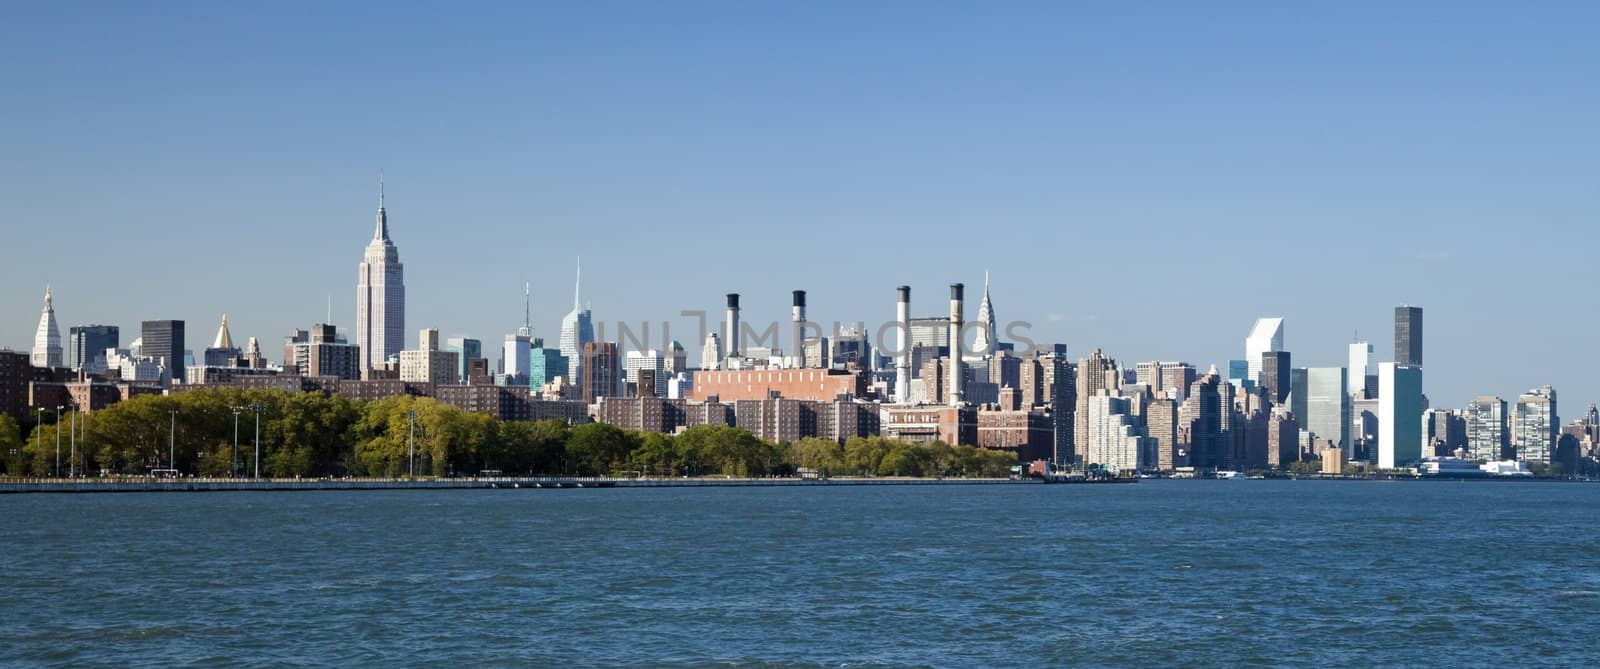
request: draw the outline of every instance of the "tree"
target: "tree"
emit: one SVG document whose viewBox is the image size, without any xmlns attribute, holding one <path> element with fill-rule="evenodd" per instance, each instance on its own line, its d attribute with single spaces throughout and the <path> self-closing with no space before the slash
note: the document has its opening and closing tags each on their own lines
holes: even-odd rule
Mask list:
<svg viewBox="0 0 1600 669">
<path fill-rule="evenodd" d="M 638 447 L 632 451 L 628 459 L 630 469 L 652 476 L 670 476 L 676 471 L 678 452 L 671 436 L 658 433 L 646 433 L 640 436 Z"/>
<path fill-rule="evenodd" d="M 12 476 L 20 476 L 24 474 L 24 462 L 23 451 L 24 445 L 18 423 L 8 414 L 0 413 L 0 461 L 3 465 L 3 472 Z"/>
<path fill-rule="evenodd" d="M 931 460 L 930 454 L 925 446 L 901 442 L 893 445 L 881 460 L 876 473 L 881 476 L 895 476 L 916 477 L 925 476 Z"/>
<path fill-rule="evenodd" d="M 614 426 L 602 423 L 591 423 L 573 427 L 566 447 L 577 474 L 585 476 L 605 476 L 621 469 L 634 447 L 635 441 L 628 433 Z"/>
<path fill-rule="evenodd" d="M 1290 464 L 1288 470 L 1293 474 L 1300 476 L 1315 476 L 1320 474 L 1322 466 L 1319 461 L 1298 461 Z"/>
<path fill-rule="evenodd" d="M 877 436 L 872 437 L 852 437 L 846 441 L 844 448 L 845 469 L 853 474 L 871 476 L 878 471 L 883 459 L 890 451 L 889 440 Z"/>
<path fill-rule="evenodd" d="M 791 446 L 792 462 L 799 467 L 813 470 L 823 476 L 830 476 L 844 471 L 845 450 L 836 440 L 808 437 L 800 440 Z"/>
</svg>

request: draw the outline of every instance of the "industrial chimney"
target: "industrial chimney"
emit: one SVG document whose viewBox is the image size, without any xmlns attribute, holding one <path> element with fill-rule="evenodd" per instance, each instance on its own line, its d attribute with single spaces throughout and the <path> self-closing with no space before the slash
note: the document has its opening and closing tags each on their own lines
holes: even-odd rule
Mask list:
<svg viewBox="0 0 1600 669">
<path fill-rule="evenodd" d="M 962 336 L 964 301 L 964 286 L 960 283 L 951 284 L 950 311 L 950 355 L 948 393 L 950 406 L 961 406 L 963 399 L 963 389 L 964 365 L 962 353 Z"/>
<path fill-rule="evenodd" d="M 910 304 L 911 287 L 904 285 L 898 286 L 897 315 L 898 328 L 895 369 L 895 402 L 906 405 L 910 400 L 911 367 Z"/>
<path fill-rule="evenodd" d="M 742 352 L 741 346 L 739 314 L 740 310 L 739 303 L 739 293 L 730 293 L 726 295 L 727 301 L 725 322 L 726 332 L 724 338 L 726 349 L 725 357 L 730 359 L 739 356 Z"/>
<path fill-rule="evenodd" d="M 804 324 L 806 320 L 806 291 L 796 289 L 793 293 L 792 322 L 792 341 L 795 348 L 794 357 L 796 368 L 807 368 L 804 338 Z"/>
</svg>

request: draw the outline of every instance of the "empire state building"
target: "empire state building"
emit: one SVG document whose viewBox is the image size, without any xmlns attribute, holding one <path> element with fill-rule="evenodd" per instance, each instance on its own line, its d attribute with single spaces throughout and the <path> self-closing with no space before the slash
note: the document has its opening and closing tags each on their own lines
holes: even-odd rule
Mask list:
<svg viewBox="0 0 1600 669">
<path fill-rule="evenodd" d="M 404 347 L 405 319 L 405 291 L 403 281 L 403 266 L 400 262 L 397 248 L 390 238 L 387 225 L 382 182 L 380 178 L 380 194 L 374 237 L 366 247 L 363 261 L 359 266 L 356 306 L 356 342 L 360 349 L 360 366 L 363 373 L 398 355 Z"/>
</svg>

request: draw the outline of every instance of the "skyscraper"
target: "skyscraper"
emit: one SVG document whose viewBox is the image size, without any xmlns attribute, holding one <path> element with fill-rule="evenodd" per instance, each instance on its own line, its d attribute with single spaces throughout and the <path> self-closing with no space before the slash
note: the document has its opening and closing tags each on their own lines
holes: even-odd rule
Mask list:
<svg viewBox="0 0 1600 669">
<path fill-rule="evenodd" d="M 108 325 L 86 325 L 69 327 L 69 365 L 75 369 L 81 369 L 91 374 L 102 374 L 106 372 L 106 350 L 120 347 L 120 330 L 118 326 Z"/>
<path fill-rule="evenodd" d="M 590 309 L 581 303 L 581 259 L 580 257 L 575 284 L 573 309 L 563 318 L 559 344 L 559 350 L 568 360 L 569 380 L 575 384 L 581 384 L 582 380 L 585 345 L 594 341 L 594 333 Z"/>
<path fill-rule="evenodd" d="M 1114 390 L 1121 387 L 1116 378 L 1116 363 L 1114 359 L 1106 358 L 1100 349 L 1095 349 L 1090 356 L 1079 360 L 1076 366 L 1076 376 L 1073 386 L 1076 392 L 1073 416 L 1073 442 L 1070 447 L 1076 451 L 1067 455 L 1076 458 L 1082 458 L 1082 443 L 1088 433 L 1089 409 L 1088 402 L 1090 397 L 1100 394 L 1102 390 Z"/>
<path fill-rule="evenodd" d="M 1291 386 L 1291 358 L 1289 352 L 1273 350 L 1263 353 L 1259 361 L 1259 385 L 1273 405 L 1283 405 L 1289 397 Z"/>
<path fill-rule="evenodd" d="M 234 345 L 228 325 L 227 315 L 223 313 L 218 332 L 212 345 L 203 352 L 203 365 L 207 367 L 226 367 L 236 363 L 243 355 L 242 351 Z"/>
<path fill-rule="evenodd" d="M 382 181 L 380 177 L 380 196 L 374 236 L 365 249 L 364 258 L 358 268 L 356 331 L 356 345 L 360 347 L 360 367 L 364 372 L 380 365 L 404 349 L 405 331 L 405 291 L 403 283 L 403 265 L 399 260 L 398 249 L 390 238 L 387 225 Z"/>
<path fill-rule="evenodd" d="M 482 344 L 480 340 L 474 338 L 460 337 L 447 338 L 445 350 L 458 353 L 458 372 L 459 382 L 464 384 L 469 381 L 469 366 L 471 359 L 482 358 Z"/>
<path fill-rule="evenodd" d="M 185 322 L 181 320 L 153 320 L 141 322 L 142 355 L 157 359 L 169 372 L 169 379 L 180 382 L 185 378 Z"/>
<path fill-rule="evenodd" d="M 1481 396 L 1469 401 L 1465 411 L 1468 457 L 1473 460 L 1486 461 L 1496 461 L 1502 459 L 1504 451 L 1509 444 L 1506 402 L 1498 397 Z"/>
<path fill-rule="evenodd" d="M 643 396 L 666 397 L 668 377 L 665 372 L 665 357 L 652 348 L 647 351 L 627 351 L 624 360 L 624 381 L 635 385 L 637 395 Z M 640 386 L 642 379 L 652 387 L 646 388 Z M 651 372 L 650 374 L 640 375 L 641 370 Z"/>
<path fill-rule="evenodd" d="M 1556 438 L 1560 429 L 1556 393 L 1550 385 L 1528 391 L 1520 396 L 1516 405 L 1512 434 L 1512 440 L 1515 447 L 1517 460 L 1532 463 L 1550 464 L 1555 447 Z"/>
<path fill-rule="evenodd" d="M 64 367 L 63 352 L 60 335 L 53 307 L 53 298 L 51 289 L 47 286 L 45 293 L 43 307 L 30 360 L 33 367 Z"/>
<path fill-rule="evenodd" d="M 1349 393 L 1354 394 L 1363 389 L 1366 378 L 1368 374 L 1371 358 L 1374 351 L 1373 346 L 1368 342 L 1362 340 L 1349 344 L 1349 357 L 1347 371 L 1347 382 Z"/>
<path fill-rule="evenodd" d="M 1108 395 L 1099 395 L 1089 398 L 1086 416 L 1087 433 L 1081 445 L 1084 466 L 1101 465 L 1111 470 L 1126 471 L 1150 468 L 1154 465 L 1140 457 L 1144 449 L 1144 439 L 1140 436 L 1130 412 L 1130 399 L 1123 397 Z"/>
<path fill-rule="evenodd" d="M 1232 392 L 1231 387 L 1220 379 L 1213 368 L 1212 372 L 1202 376 L 1192 384 L 1179 414 L 1179 439 L 1188 465 L 1201 469 L 1213 469 L 1223 466 L 1226 459 L 1224 451 L 1225 408 L 1231 408 L 1231 398 L 1224 397 Z"/>
<path fill-rule="evenodd" d="M 582 353 L 582 367 L 585 377 L 580 386 L 582 399 L 585 403 L 592 404 L 601 397 L 617 397 L 621 395 L 617 386 L 620 379 L 620 362 L 617 344 L 613 342 L 591 342 L 585 343 Z"/>
<path fill-rule="evenodd" d="M 1258 319 L 1245 343 L 1248 368 L 1248 380 L 1259 384 L 1263 353 L 1283 351 L 1284 341 L 1284 319 L 1280 317 Z"/>
<path fill-rule="evenodd" d="M 719 334 L 714 331 L 708 333 L 702 349 L 702 358 L 700 368 L 707 370 L 714 370 L 719 368 L 722 357 L 722 348 Z"/>
<path fill-rule="evenodd" d="M 1379 468 L 1390 469 L 1406 466 L 1422 457 L 1422 417 L 1423 413 L 1422 368 L 1386 362 L 1379 364 L 1379 379 L 1378 454 Z"/>
<path fill-rule="evenodd" d="M 360 346 L 348 343 L 333 324 L 313 324 L 310 330 L 296 330 L 285 342 L 285 365 L 295 367 L 301 377 L 336 377 L 342 380 L 360 380 L 363 371 L 360 367 Z"/>
<path fill-rule="evenodd" d="M 531 285 L 525 282 L 524 305 L 524 320 L 515 333 L 506 335 L 504 340 L 501 361 L 501 377 L 499 385 L 516 386 L 529 386 L 532 351 L 534 345 L 531 322 Z"/>
<path fill-rule="evenodd" d="M 685 373 L 689 372 L 686 350 L 678 340 L 674 339 L 669 343 L 667 354 L 664 360 L 664 374 L 669 378 L 679 373 Z"/>
<path fill-rule="evenodd" d="M 1400 306 L 1395 308 L 1395 348 L 1394 359 L 1397 364 L 1418 367 L 1423 366 L 1423 311 L 1420 307 Z"/>
<path fill-rule="evenodd" d="M 1349 450 L 1353 444 L 1350 439 L 1351 413 L 1347 370 L 1340 367 L 1305 368 L 1306 379 L 1305 406 L 1302 416 L 1297 414 L 1301 427 L 1339 447 Z"/>
<path fill-rule="evenodd" d="M 568 359 L 560 354 L 559 350 L 540 347 L 532 350 L 529 378 L 529 386 L 536 391 L 545 384 L 552 382 L 556 377 L 568 377 Z"/>
<path fill-rule="evenodd" d="M 984 292 L 977 316 L 978 332 L 972 348 L 971 355 L 978 357 L 986 357 L 994 354 L 998 338 L 998 332 L 990 296 L 988 271 L 984 277 Z"/>
</svg>

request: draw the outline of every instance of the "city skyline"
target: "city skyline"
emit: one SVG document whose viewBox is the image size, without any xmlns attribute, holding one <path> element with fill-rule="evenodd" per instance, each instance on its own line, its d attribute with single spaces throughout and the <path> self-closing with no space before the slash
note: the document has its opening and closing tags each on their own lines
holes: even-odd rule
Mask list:
<svg viewBox="0 0 1600 669">
<path fill-rule="evenodd" d="M 142 320 L 181 319 L 206 329 L 225 311 L 236 333 L 269 342 L 323 318 L 330 293 L 339 331 L 356 333 L 348 274 L 354 248 L 370 237 L 371 182 L 382 167 L 396 193 L 391 224 L 406 253 L 407 347 L 421 325 L 494 343 L 521 325 L 521 286 L 532 282 L 534 331 L 550 340 L 561 324 L 574 256 L 585 255 L 596 322 L 676 320 L 680 308 L 719 313 L 722 293 L 742 293 L 746 321 L 785 323 L 791 289 L 808 290 L 812 321 L 891 319 L 893 286 L 917 286 L 915 318 L 942 314 L 932 297 L 952 281 L 976 286 L 990 267 L 1001 320 L 1031 320 L 1039 340 L 1067 342 L 1075 359 L 1099 347 L 1120 359 L 1225 364 L 1256 317 L 1284 316 L 1296 366 L 1340 366 L 1353 333 L 1375 344 L 1373 363 L 1392 359 L 1392 307 L 1419 304 L 1428 310 L 1426 390 L 1436 407 L 1552 384 L 1573 400 L 1600 397 L 1587 346 L 1594 320 L 1586 251 L 1572 242 L 1594 218 L 1592 119 L 1600 102 L 1577 57 L 1597 9 L 1579 6 L 1538 14 L 1537 31 L 1505 9 L 1459 8 L 1443 23 L 1430 10 L 1354 8 L 1308 21 L 1173 6 L 1158 16 L 1116 8 L 1035 7 L 1004 15 L 928 10 L 916 31 L 888 31 L 903 15 L 865 12 L 822 29 L 808 8 L 638 8 L 641 30 L 590 8 L 509 8 L 503 27 L 395 12 L 378 19 L 335 8 L 308 16 L 209 7 L 184 20 L 142 21 L 134 9 L 111 7 L 92 19 L 55 6 L 7 8 L 5 24 L 39 27 L 0 39 L 0 51 L 21 65 L 0 76 L 26 95 L 0 124 L 12 161 L 0 163 L 0 216 L 12 255 L 0 304 L 0 346 L 29 350 L 45 283 L 53 285 L 60 329 L 100 322 L 134 333 Z M 443 62 L 403 53 L 372 58 L 401 35 L 455 48 Z M 1483 303 L 1576 314 L 1537 332 Z M 1362 52 L 1289 48 L 1360 39 Z M 469 46 L 448 27 L 487 29 Z M 1318 266 L 1324 248 L 1347 249 L 1339 261 Z M 86 49 L 57 53 L 55 39 L 72 38 Z M 828 271 L 850 256 L 866 258 L 847 273 Z M 1532 272 L 1545 284 L 1529 292 L 1518 277 Z M 1489 243 L 1511 229 L 1523 233 L 1516 244 Z M 1197 276 L 1217 284 L 1214 292 L 1192 292 Z M 228 60 L 254 63 L 240 72 L 216 67 Z"/>
</svg>

